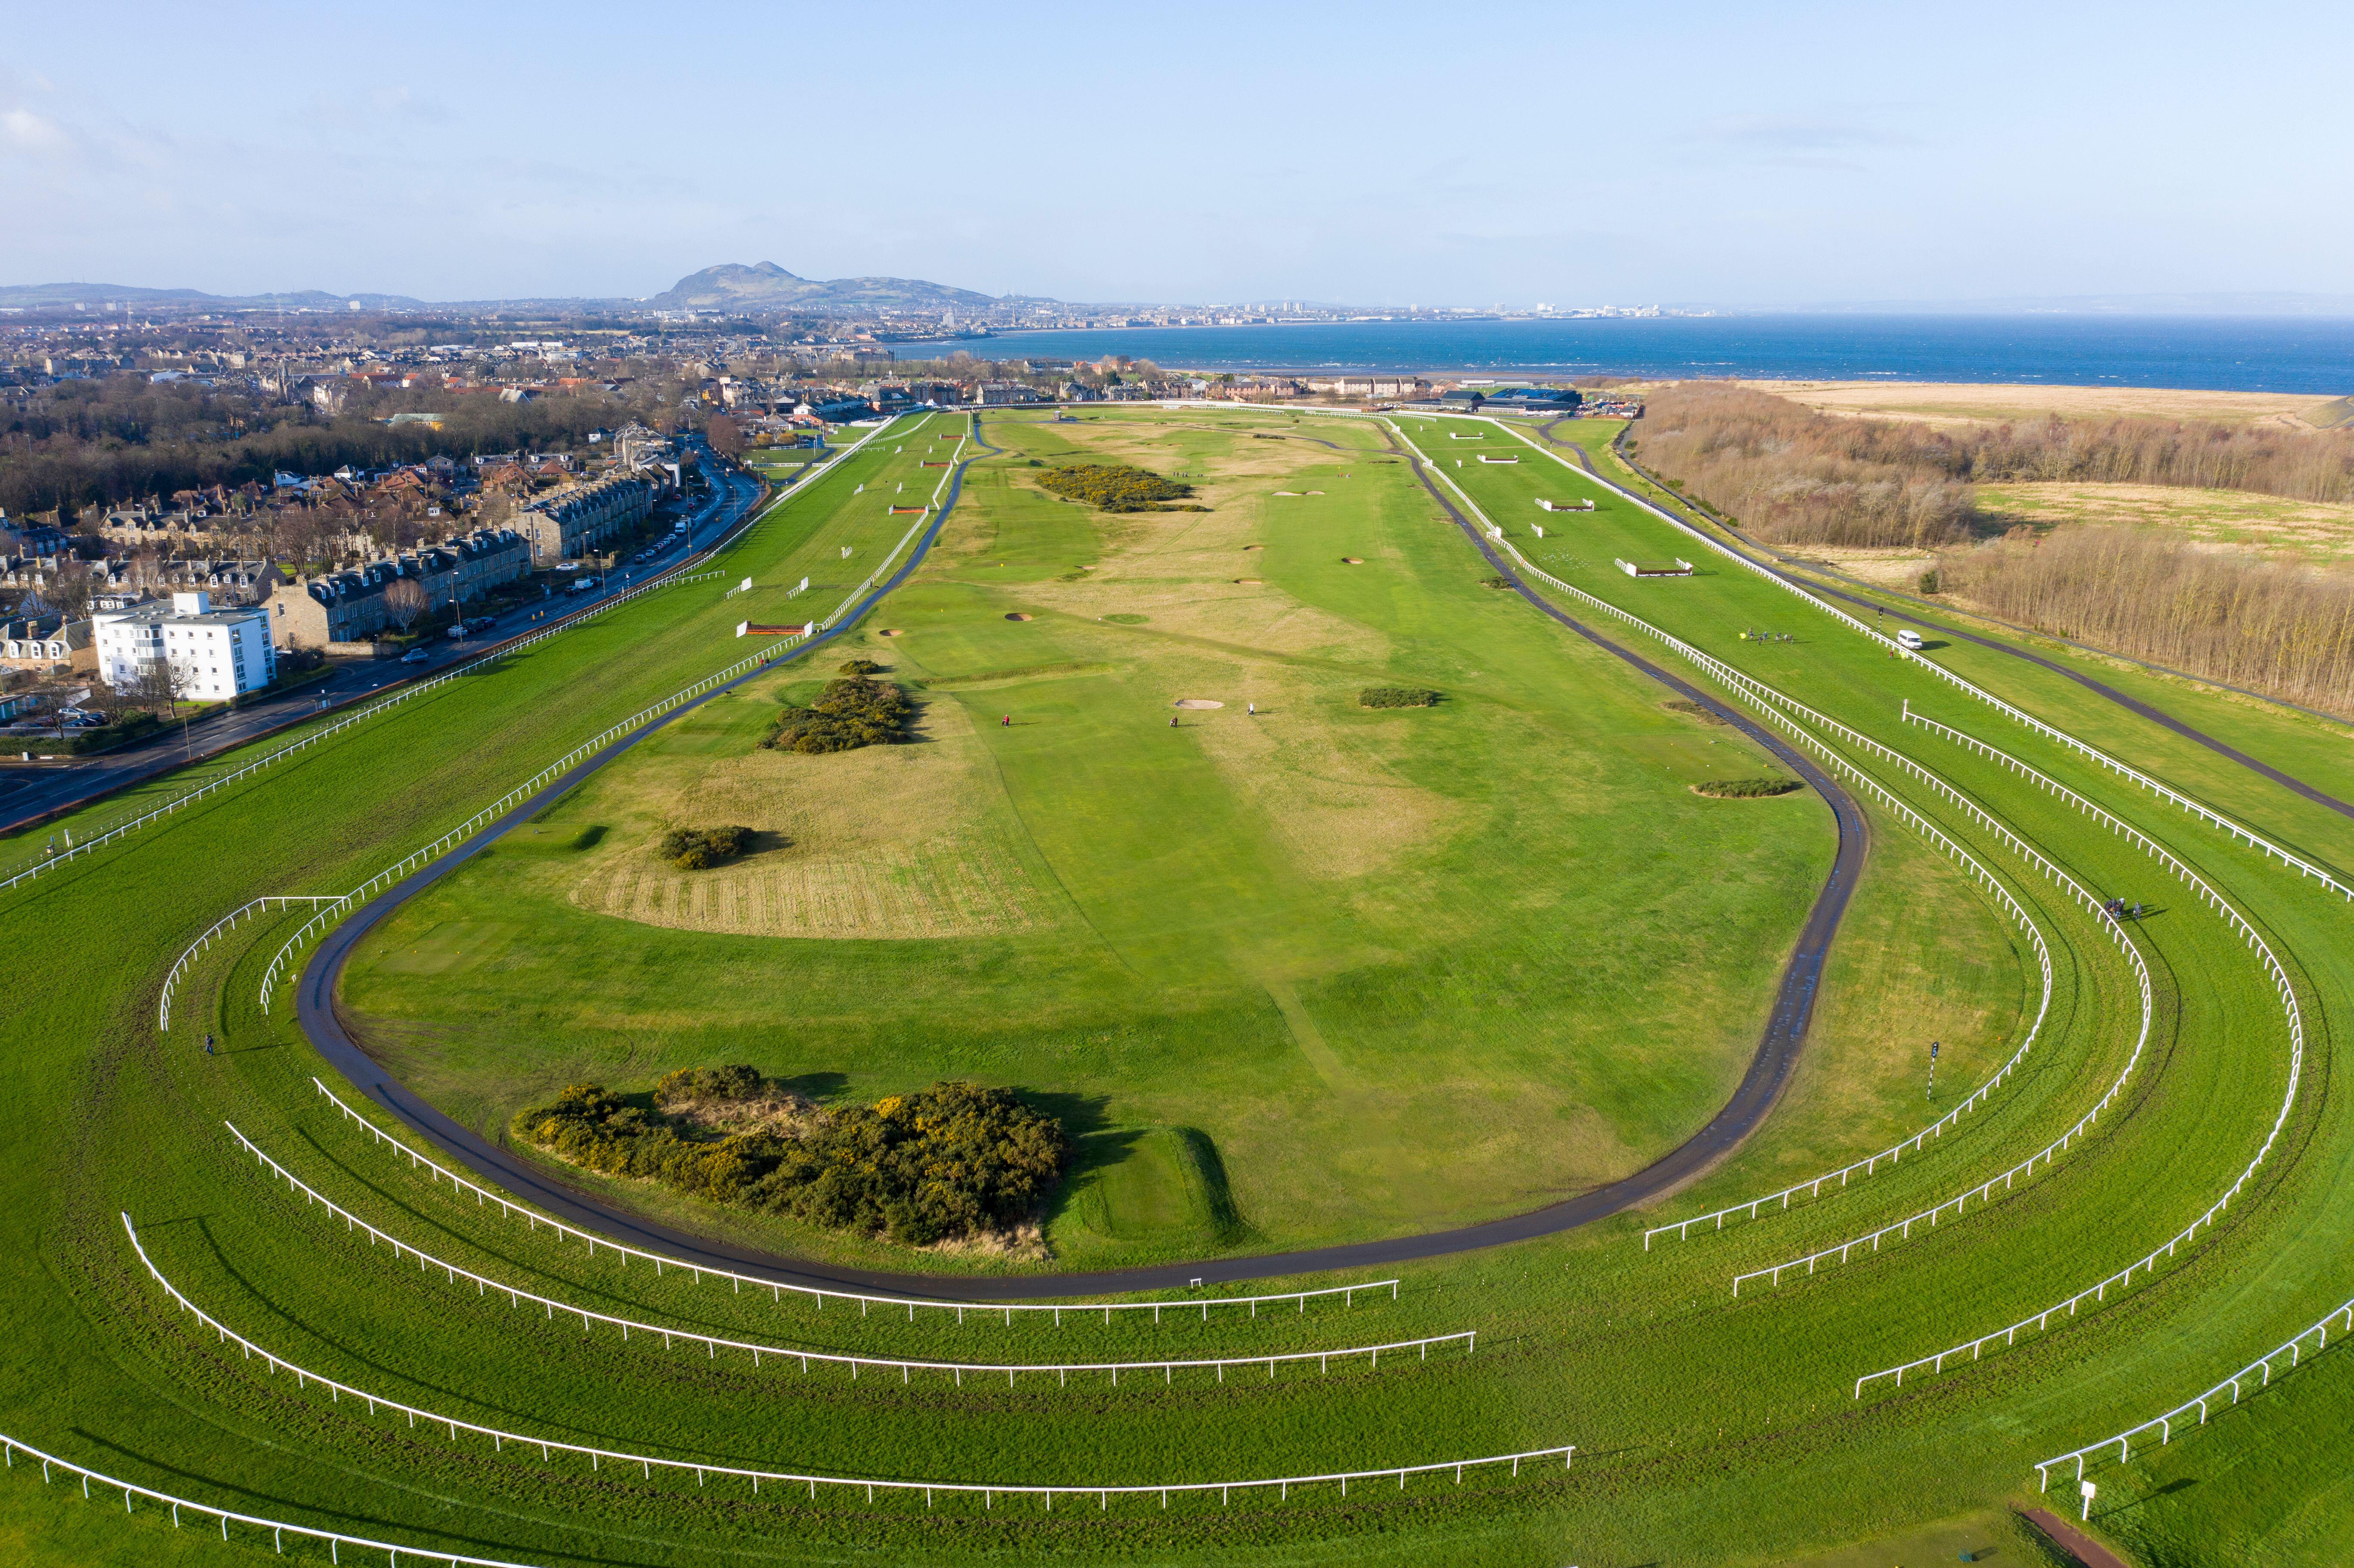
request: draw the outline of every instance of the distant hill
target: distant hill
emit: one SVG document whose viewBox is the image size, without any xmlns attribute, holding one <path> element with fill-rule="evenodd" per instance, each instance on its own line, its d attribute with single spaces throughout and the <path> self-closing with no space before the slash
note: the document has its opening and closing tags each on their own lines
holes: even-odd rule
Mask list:
<svg viewBox="0 0 2354 1568">
<path fill-rule="evenodd" d="M 27 310 L 69 309 L 78 304 L 99 308 L 112 301 L 116 305 L 176 306 L 222 310 L 254 309 L 347 310 L 354 300 L 366 309 L 414 309 L 425 303 L 410 297 L 382 294 L 336 295 L 315 290 L 248 296 L 222 296 L 191 289 L 151 288 L 111 284 L 63 282 L 48 284 L 0 286 L 0 306 Z"/>
<path fill-rule="evenodd" d="M 881 277 L 816 281 L 801 278 L 769 261 L 754 265 L 728 264 L 710 267 L 682 279 L 670 290 L 642 302 L 650 308 L 812 312 L 888 309 L 908 310 L 979 310 L 999 302 L 989 295 L 918 280 Z"/>
</svg>

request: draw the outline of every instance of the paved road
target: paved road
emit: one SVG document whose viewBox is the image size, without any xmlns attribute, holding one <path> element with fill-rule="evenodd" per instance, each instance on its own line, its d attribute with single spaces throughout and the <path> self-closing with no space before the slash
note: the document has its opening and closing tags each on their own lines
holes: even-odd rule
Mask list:
<svg viewBox="0 0 2354 1568">
<path fill-rule="evenodd" d="M 2059 674 L 2114 704 L 2338 814 L 2354 819 L 2354 805 L 2243 752 L 2151 705 L 2118 690 L 2077 669 L 1996 638 L 1960 630 L 1949 623 L 1925 619 L 1872 599 L 1824 587 L 1774 565 L 1779 556 L 1736 531 L 1727 529 L 1753 550 L 1755 558 L 1781 579 L 1808 594 L 1884 613 L 1904 622 L 2016 658 Z M 1601 478 L 1585 451 L 1552 435 L 1558 421 L 1553 421 L 1538 432 L 1549 442 L 1568 449 L 1586 471 Z"/>
<path fill-rule="evenodd" d="M 663 539 L 653 560 L 616 569 L 597 590 L 533 601 L 497 614 L 491 628 L 466 639 L 427 643 L 428 660 L 414 663 L 390 660 L 347 662 L 323 683 L 261 701 L 189 726 L 186 735 L 175 726 L 143 743 L 99 757 L 0 766 L 0 833 L 16 831 L 114 791 L 228 750 L 328 710 L 361 703 L 407 682 L 429 677 L 478 656 L 493 644 L 536 629 L 532 618 L 545 610 L 551 620 L 595 607 L 717 537 L 740 519 L 759 493 L 758 481 L 735 470 L 723 471 L 687 531 Z M 28 749 L 38 757 L 40 741 L 0 738 L 8 758 Z"/>
<path fill-rule="evenodd" d="M 1416 461 L 1416 476 L 1492 564 L 1534 608 L 1744 732 L 1797 773 L 1832 806 L 1840 837 L 1834 864 L 1783 975 L 1764 1035 L 1734 1096 L 1699 1133 L 1645 1169 L 1623 1180 L 1538 1210 L 1488 1223 L 1368 1243 L 1129 1270 L 993 1279 L 916 1276 L 815 1265 L 671 1229 L 564 1185 L 439 1112 L 396 1081 L 361 1049 L 339 1012 L 339 976 L 360 940 L 387 915 L 694 704 L 690 704 L 588 761 L 483 836 L 381 895 L 329 935 L 307 966 L 297 993 L 297 1019 L 313 1044 L 365 1094 L 492 1183 L 587 1229 L 693 1264 L 732 1269 L 788 1284 L 968 1299 L 1066 1298 L 1385 1266 L 1556 1234 L 1649 1202 L 1698 1177 L 1727 1156 L 1763 1122 L 1787 1083 L 1808 1028 L 1825 958 L 1865 861 L 1865 821 L 1850 797 L 1808 760 L 1717 699 L 1576 622 L 1521 582 Z M 947 503 L 907 564 L 843 625 L 849 626 L 915 569 L 955 504 L 965 466 L 960 462 Z"/>
</svg>

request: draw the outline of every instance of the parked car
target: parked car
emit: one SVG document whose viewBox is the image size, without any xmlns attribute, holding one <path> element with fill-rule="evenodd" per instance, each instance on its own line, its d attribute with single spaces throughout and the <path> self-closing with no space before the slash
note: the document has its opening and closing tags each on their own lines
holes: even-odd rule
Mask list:
<svg viewBox="0 0 2354 1568">
<path fill-rule="evenodd" d="M 421 645 L 411 649 L 401 656 L 399 662 L 403 663 L 424 663 L 429 659 L 429 651 Z"/>
<path fill-rule="evenodd" d="M 1908 650 L 1916 651 L 1922 650 L 1925 645 L 1924 640 L 1920 633 L 1910 629 L 1900 629 L 1895 634 L 1895 639 L 1899 644 Z"/>
</svg>

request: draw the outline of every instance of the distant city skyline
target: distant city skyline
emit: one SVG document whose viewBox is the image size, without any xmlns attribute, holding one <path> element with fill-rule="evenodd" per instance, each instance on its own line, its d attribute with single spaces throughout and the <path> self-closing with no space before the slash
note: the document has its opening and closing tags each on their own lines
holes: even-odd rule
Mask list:
<svg viewBox="0 0 2354 1568">
<path fill-rule="evenodd" d="M 692 26 L 616 5 L 472 9 L 429 4 L 382 10 L 101 4 L 20 15 L 0 77 L 0 283 L 85 281 L 244 294 L 311 289 L 443 300 L 647 296 L 712 263 L 772 260 L 809 279 L 885 275 L 1076 302 L 1236 302 L 1293 299 L 1343 305 L 2092 308 L 2139 300 L 2257 311 L 2347 311 L 2344 96 L 2333 78 L 2354 28 L 2336 8 L 2277 5 L 2223 26 L 2188 7 L 1983 7 L 1966 21 L 1861 5 L 1444 15 L 1410 7 L 944 10 L 880 26 L 853 13 L 698 13 Z"/>
</svg>

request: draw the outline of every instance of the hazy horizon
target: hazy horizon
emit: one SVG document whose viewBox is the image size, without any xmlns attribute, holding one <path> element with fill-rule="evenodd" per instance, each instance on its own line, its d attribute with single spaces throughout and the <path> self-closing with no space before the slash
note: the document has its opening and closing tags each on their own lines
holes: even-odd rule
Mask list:
<svg viewBox="0 0 2354 1568">
<path fill-rule="evenodd" d="M 0 191 L 16 219 L 0 243 L 0 278 L 257 293 L 310 289 L 442 300 L 646 296 L 709 264 L 771 260 L 808 278 L 891 275 L 1079 302 L 1220 302 L 1294 298 L 1369 308 L 1677 303 L 1743 310 L 2066 308 L 2066 301 L 2317 295 L 2283 310 L 2353 309 L 2342 265 L 2354 219 L 2322 194 L 2345 183 L 2337 68 L 2354 29 L 2339 11 L 2283 6 L 2216 28 L 2208 11 L 1997 6 L 1956 22 L 1864 6 L 1443 16 L 1399 5 L 1298 12 L 1212 5 L 1172 15 L 1056 6 L 940 14 L 883 32 L 851 14 L 733 12 L 681 27 L 609 4 L 536 13 L 420 4 L 393 13 L 103 4 L 20 16 L 0 78 Z"/>
</svg>

